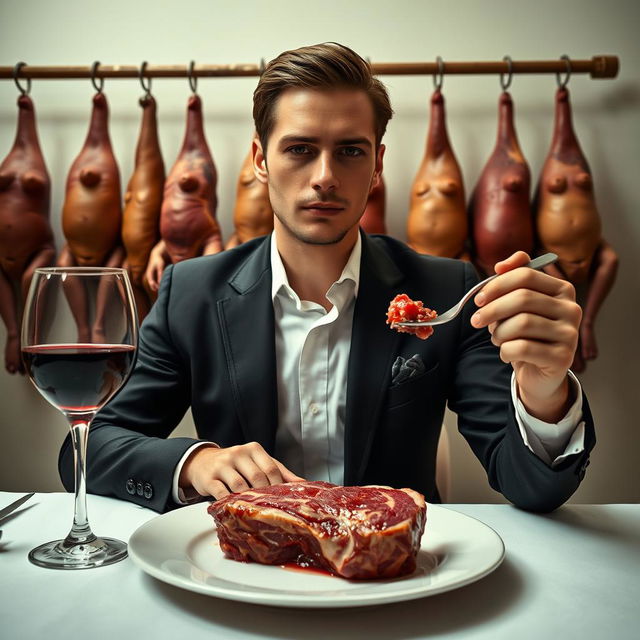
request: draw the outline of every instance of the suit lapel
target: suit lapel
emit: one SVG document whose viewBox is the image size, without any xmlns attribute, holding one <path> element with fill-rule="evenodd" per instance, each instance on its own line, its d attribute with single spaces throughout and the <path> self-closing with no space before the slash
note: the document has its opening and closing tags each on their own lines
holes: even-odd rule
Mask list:
<svg viewBox="0 0 640 640">
<path fill-rule="evenodd" d="M 219 300 L 217 304 L 218 318 L 221 326 L 228 372 L 233 391 L 236 410 L 241 426 L 245 442 L 259 441 L 269 453 L 273 454 L 277 421 L 277 393 L 274 318 L 271 294 L 270 241 L 268 237 L 250 256 L 229 281 L 231 289 L 229 297 Z"/>
<path fill-rule="evenodd" d="M 390 301 L 397 292 L 396 288 L 403 279 L 403 275 L 383 250 L 364 234 L 361 264 L 360 281 L 354 316 L 351 347 L 349 359 L 345 430 L 345 484 L 357 484 L 363 476 L 368 460 L 386 388 L 389 384 L 391 367 L 398 350 L 400 334 L 390 330 L 383 320 Z"/>
</svg>

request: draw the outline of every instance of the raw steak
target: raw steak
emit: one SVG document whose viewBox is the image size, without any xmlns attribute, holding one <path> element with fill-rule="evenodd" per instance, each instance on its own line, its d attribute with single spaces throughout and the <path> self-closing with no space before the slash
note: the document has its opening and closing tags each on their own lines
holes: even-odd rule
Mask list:
<svg viewBox="0 0 640 640">
<path fill-rule="evenodd" d="M 434 331 L 432 326 L 421 326 L 415 327 L 399 326 L 397 322 L 422 322 L 432 320 L 438 316 L 436 312 L 424 306 L 422 300 L 413 301 L 404 293 L 398 295 L 391 301 L 388 309 L 386 322 L 391 328 L 403 333 L 411 333 L 424 340 L 431 336 Z"/>
<path fill-rule="evenodd" d="M 348 579 L 392 578 L 413 572 L 426 520 L 426 504 L 422 495 L 410 489 L 395 489 L 380 486 L 344 487 L 322 482 L 295 482 L 232 494 L 211 504 L 208 508 L 216 523 L 220 546 L 227 557 L 240 561 L 277 565 L 294 563 L 302 567 L 317 568 Z"/>
</svg>

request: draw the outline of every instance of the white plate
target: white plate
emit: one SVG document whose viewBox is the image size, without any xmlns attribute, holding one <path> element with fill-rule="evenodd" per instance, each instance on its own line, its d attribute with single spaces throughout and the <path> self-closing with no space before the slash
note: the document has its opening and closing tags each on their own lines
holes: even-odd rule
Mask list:
<svg viewBox="0 0 640 640">
<path fill-rule="evenodd" d="M 283 607 L 345 607 L 382 604 L 425 597 L 461 587 L 482 578 L 497 568 L 504 557 L 504 544 L 499 535 L 480 521 L 440 506 L 428 505 L 426 530 L 418 556 L 417 570 L 409 576 L 391 580 L 351 581 L 332 576 L 315 574 L 302 570 L 233 561 L 224 556 L 219 546 L 212 517 L 206 511 L 207 503 L 191 505 L 159 516 L 138 527 L 129 540 L 129 555 L 145 572 L 162 581 L 188 590 L 231 600 Z"/>
</svg>

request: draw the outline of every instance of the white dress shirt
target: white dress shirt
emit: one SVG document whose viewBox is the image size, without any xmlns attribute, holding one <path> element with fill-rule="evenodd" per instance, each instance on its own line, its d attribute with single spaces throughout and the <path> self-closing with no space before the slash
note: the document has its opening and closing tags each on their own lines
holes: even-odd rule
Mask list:
<svg viewBox="0 0 640 640">
<path fill-rule="evenodd" d="M 347 375 L 353 315 L 359 284 L 361 249 L 360 234 L 340 278 L 327 290 L 326 297 L 332 306 L 328 312 L 318 303 L 301 300 L 289 284 L 285 269 L 278 251 L 274 232 L 271 239 L 272 298 L 274 308 L 278 401 L 279 415 L 274 456 L 293 472 L 309 480 L 322 480 L 342 485 L 344 474 L 344 424 L 346 401 Z M 546 423 L 528 414 L 518 396 L 514 374 L 511 383 L 512 399 L 516 408 L 516 418 L 523 441 L 532 452 L 552 467 L 560 463 L 563 459 L 584 449 L 584 424 L 582 420 L 582 396 L 578 379 L 569 372 L 576 399 L 566 416 L 557 424 Z M 183 463 L 194 449 L 207 443 L 199 443 L 188 449 L 176 468 L 173 486 L 173 499 L 182 504 L 185 496 L 177 484 Z"/>
</svg>

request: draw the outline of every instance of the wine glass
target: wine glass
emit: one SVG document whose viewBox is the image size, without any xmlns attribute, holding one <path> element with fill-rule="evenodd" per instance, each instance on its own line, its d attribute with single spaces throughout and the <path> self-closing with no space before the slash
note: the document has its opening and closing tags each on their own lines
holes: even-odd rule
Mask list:
<svg viewBox="0 0 640 640">
<path fill-rule="evenodd" d="M 95 536 L 89 525 L 86 506 L 86 449 L 90 424 L 96 412 L 110 400 L 126 381 L 133 367 L 137 350 L 138 324 L 132 289 L 126 270 L 117 268 L 90 267 L 52 268 L 36 268 L 24 308 L 21 341 L 23 359 L 30 378 L 43 397 L 64 414 L 69 422 L 75 461 L 75 502 L 73 526 L 65 539 L 48 542 L 33 549 L 29 554 L 29 560 L 38 566 L 62 569 L 81 569 L 109 565 L 127 556 L 127 544 L 115 539 Z"/>
</svg>

